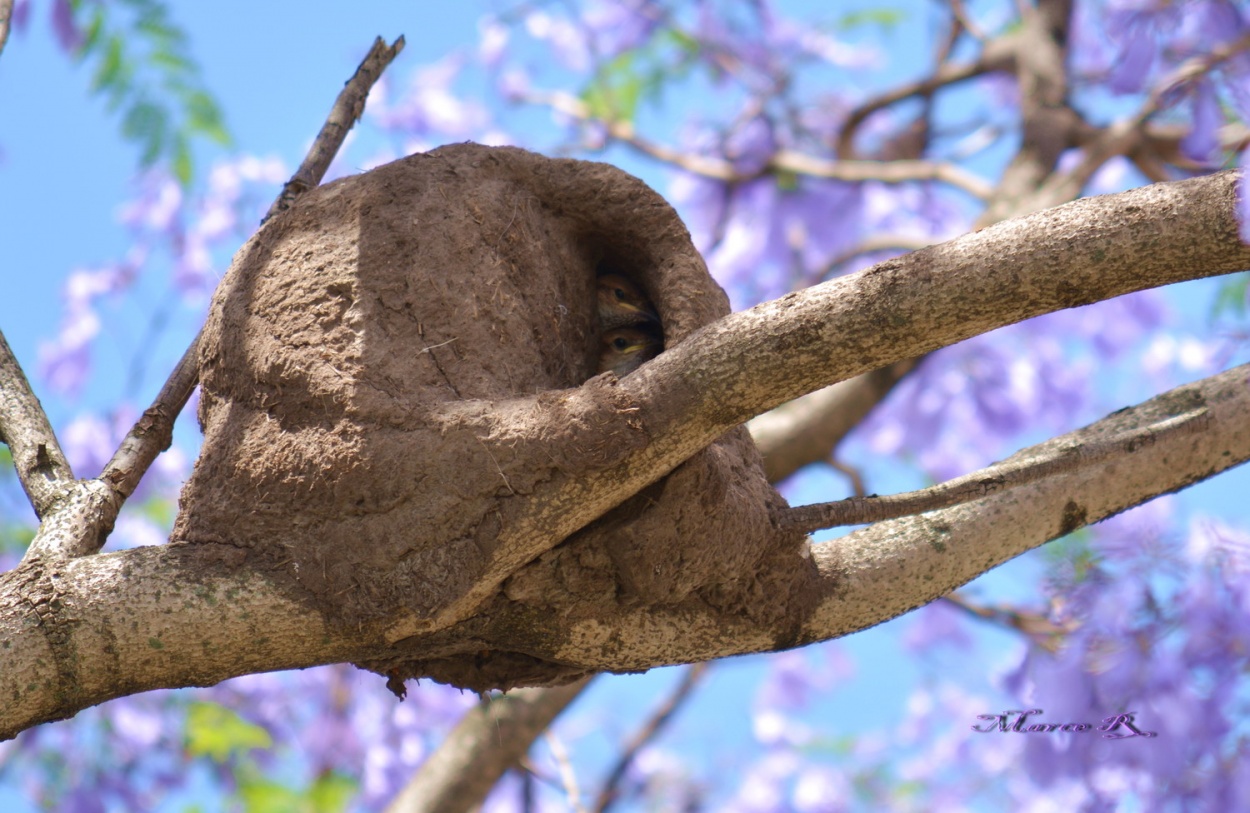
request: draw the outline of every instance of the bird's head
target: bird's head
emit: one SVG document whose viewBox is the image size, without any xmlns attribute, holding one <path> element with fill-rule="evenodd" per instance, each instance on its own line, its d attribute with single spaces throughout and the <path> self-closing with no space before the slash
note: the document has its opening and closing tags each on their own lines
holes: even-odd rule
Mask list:
<svg viewBox="0 0 1250 813">
<path fill-rule="evenodd" d="M 599 372 L 613 371 L 618 377 L 626 375 L 657 355 L 663 348 L 663 340 L 656 331 L 635 327 L 624 327 L 605 331 L 601 337 Z"/>
<path fill-rule="evenodd" d="M 606 330 L 623 327 L 659 323 L 659 318 L 647 297 L 637 285 L 625 277 L 615 273 L 607 273 L 597 277 L 597 311 L 601 329 Z"/>
</svg>

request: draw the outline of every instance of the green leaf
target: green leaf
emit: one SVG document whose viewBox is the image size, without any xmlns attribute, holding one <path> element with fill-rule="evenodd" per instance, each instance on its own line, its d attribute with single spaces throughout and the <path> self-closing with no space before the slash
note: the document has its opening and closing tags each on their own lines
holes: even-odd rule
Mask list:
<svg viewBox="0 0 1250 813">
<path fill-rule="evenodd" d="M 271 748 L 273 744 L 271 736 L 264 728 L 247 721 L 233 711 L 215 703 L 197 702 L 188 707 L 186 729 L 186 752 L 192 756 L 205 756 L 222 763 L 232 756 L 241 755 L 251 750 Z"/>
<path fill-rule="evenodd" d="M 1214 320 L 1226 313 L 1230 313 L 1238 319 L 1245 319 L 1247 311 L 1247 292 L 1250 287 L 1250 272 L 1244 272 L 1222 280 L 1212 305 L 1210 318 Z"/>
<path fill-rule="evenodd" d="M 122 41 L 118 35 L 110 35 L 103 47 L 104 53 L 93 80 L 93 89 L 100 90 L 115 89 L 123 83 L 126 75 Z"/>
</svg>

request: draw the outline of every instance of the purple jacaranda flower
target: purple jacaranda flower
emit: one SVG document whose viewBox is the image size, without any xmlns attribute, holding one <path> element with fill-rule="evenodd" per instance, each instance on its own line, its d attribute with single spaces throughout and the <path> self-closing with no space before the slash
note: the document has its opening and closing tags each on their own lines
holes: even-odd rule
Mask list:
<svg viewBox="0 0 1250 813">
<path fill-rule="evenodd" d="M 119 207 L 117 214 L 118 221 L 136 231 L 162 232 L 170 228 L 184 203 L 183 192 L 177 180 L 162 170 L 155 168 L 142 173 L 136 181 L 139 191 L 138 195 Z"/>
<path fill-rule="evenodd" d="M 591 54 L 585 31 L 578 25 L 566 18 L 551 13 L 545 9 L 534 10 L 525 15 L 524 22 L 525 29 L 529 35 L 548 46 L 550 55 L 554 56 L 565 68 L 581 74 L 591 68 Z"/>
<path fill-rule="evenodd" d="M 1240 153 L 1238 157 L 1238 164 L 1240 171 L 1240 175 L 1237 186 L 1236 214 L 1240 224 L 1240 237 L 1244 243 L 1250 244 L 1250 193 L 1247 189 L 1247 184 L 1250 180 L 1250 146 L 1246 146 Z"/>
<path fill-rule="evenodd" d="M 600 59 L 609 59 L 628 50 L 643 46 L 660 26 L 666 13 L 664 9 L 650 0 L 591 0 L 580 14 L 581 22 L 594 45 L 596 56 Z"/>
<path fill-rule="evenodd" d="M 917 654 L 943 644 L 962 649 L 968 648 L 972 643 L 967 624 L 966 614 L 961 610 L 943 601 L 928 604 L 908 616 L 908 623 L 902 637 L 902 645 L 912 653 Z"/>
<path fill-rule="evenodd" d="M 498 68 L 506 52 L 506 47 L 511 37 L 511 29 L 492 16 L 485 16 L 478 22 L 478 33 L 479 39 L 477 49 L 478 60 L 487 68 Z"/>
<path fill-rule="evenodd" d="M 74 52 L 80 48 L 84 40 L 83 34 L 74 18 L 73 7 L 69 0 L 54 0 L 51 12 L 52 25 L 59 44 L 65 52 Z"/>
<path fill-rule="evenodd" d="M 852 809 L 856 797 L 854 788 L 845 773 L 831 768 L 819 766 L 810 766 L 801 770 L 795 780 L 793 795 L 793 809 L 799 813 L 841 813 Z"/>
<path fill-rule="evenodd" d="M 1220 156 L 1220 141 L 1217 130 L 1224 124 L 1224 117 L 1213 83 L 1206 79 L 1198 79 L 1192 85 L 1190 93 L 1192 109 L 1189 132 L 1181 141 L 1181 149 L 1187 157 L 1201 164 L 1209 164 L 1218 163 Z"/>
<path fill-rule="evenodd" d="M 465 67 L 465 56 L 453 54 L 416 72 L 404 91 L 388 104 L 379 104 L 369 110 L 369 117 L 384 130 L 416 134 L 434 133 L 444 138 L 467 138 L 473 136 L 489 122 L 489 113 L 481 104 L 465 100 L 462 95 L 455 92 L 452 86 Z"/>
</svg>

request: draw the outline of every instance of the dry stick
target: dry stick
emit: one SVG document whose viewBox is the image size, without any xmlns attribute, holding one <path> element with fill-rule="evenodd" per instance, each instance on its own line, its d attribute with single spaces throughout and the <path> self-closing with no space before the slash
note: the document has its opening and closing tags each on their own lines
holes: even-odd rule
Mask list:
<svg viewBox="0 0 1250 813">
<path fill-rule="evenodd" d="M 379 36 L 340 94 L 316 139 L 298 170 L 286 184 L 278 198 L 270 208 L 262 222 L 287 209 L 296 198 L 320 183 L 351 128 L 361 117 L 369 91 L 385 69 L 402 50 L 406 42 L 401 35 L 389 48 Z"/>
<path fill-rule="evenodd" d="M 582 690 L 591 678 L 584 678 L 565 686 L 541 689 L 521 689 L 484 703 L 468 712 L 386 808 L 386 813 L 459 813 L 472 808 L 484 799 L 503 771 L 519 762 L 533 741 Z"/>
<path fill-rule="evenodd" d="M 999 625 L 1031 637 L 1040 645 L 1052 651 L 1056 650 L 1065 637 L 1079 628 L 1079 623 L 1072 617 L 1062 622 L 1056 622 L 1039 613 L 1025 612 L 1009 607 L 988 607 L 976 604 L 956 592 L 944 596 L 941 600 L 971 615 L 979 620 Z"/>
<path fill-rule="evenodd" d="M 1133 116 L 1102 129 L 1098 137 L 1086 147 L 1083 159 L 1069 171 L 1048 180 L 1045 187 L 1059 190 L 1057 194 L 1075 196 L 1086 185 L 1095 172 L 1114 156 L 1132 154 L 1146 139 L 1145 125 L 1159 112 L 1165 98 L 1179 87 L 1203 76 L 1234 57 L 1250 49 L 1250 33 L 1235 41 L 1215 48 L 1208 53 L 1188 59 L 1152 88 L 1147 98 Z"/>
<path fill-rule="evenodd" d="M 790 172 L 804 176 L 849 182 L 877 181 L 888 184 L 924 181 L 940 181 L 960 189 L 976 199 L 986 199 L 994 190 L 985 180 L 974 173 L 952 164 L 918 159 L 886 162 L 863 160 L 832 160 L 791 150 L 780 150 L 759 169 L 749 173 L 742 173 L 729 161 L 712 157 L 686 154 L 670 147 L 655 143 L 638 136 L 631 121 L 604 120 L 593 114 L 589 105 L 572 95 L 558 92 L 528 93 L 523 99 L 530 103 L 543 105 L 577 119 L 602 125 L 613 138 L 641 153 L 694 174 L 729 183 L 742 182 L 779 172 Z"/>
<path fill-rule="evenodd" d="M 0 53 L 2 53 L 8 38 L 11 26 L 13 7 L 13 0 L 0 0 Z"/>
<path fill-rule="evenodd" d="M 171 374 L 152 405 L 135 424 L 101 474 L 124 498 L 129 496 L 157 455 L 171 444 L 174 421 L 188 400 L 198 380 L 198 353 L 200 338 L 198 333 Z M 331 111 L 298 170 L 285 185 L 265 216 L 265 220 L 289 207 L 298 196 L 319 184 L 353 123 L 359 119 L 369 92 L 383 71 L 402 50 L 405 41 L 401 35 L 390 47 L 379 37 L 338 96 Z"/>
<path fill-rule="evenodd" d="M 708 670 L 710 665 L 707 661 L 688 666 L 681 680 L 670 696 L 653 712 L 651 716 L 635 733 L 615 764 L 597 798 L 593 811 L 597 813 L 606 813 L 620 798 L 620 784 L 629 768 L 643 747 L 656 738 L 675 713 L 687 699 Z"/>
<path fill-rule="evenodd" d="M 73 472 L 61 449 L 48 419 L 4 336 L 0 332 L 0 441 L 8 445 L 19 480 L 38 517 L 43 518 L 57 500 L 74 481 Z"/>
<path fill-rule="evenodd" d="M 1198 409 L 1107 440 L 1077 443 L 1057 449 L 1041 457 L 997 464 L 929 488 L 883 497 L 852 497 L 839 501 L 802 506 L 780 511 L 778 521 L 783 528 L 807 533 L 842 525 L 865 524 L 917 514 L 980 499 L 1005 490 L 1053 476 L 1062 475 L 1090 465 L 1097 464 L 1117 455 L 1129 455 L 1175 433 L 1197 433 L 1207 428 L 1209 417 L 1205 410 Z"/>
</svg>

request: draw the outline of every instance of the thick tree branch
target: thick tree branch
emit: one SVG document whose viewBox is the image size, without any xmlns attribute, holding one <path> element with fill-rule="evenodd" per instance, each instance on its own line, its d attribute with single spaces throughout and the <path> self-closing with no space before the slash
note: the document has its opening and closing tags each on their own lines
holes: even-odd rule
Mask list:
<svg viewBox="0 0 1250 813">
<path fill-rule="evenodd" d="M 247 554 L 229 545 L 168 545 L 50 563 L 36 560 L 0 577 L 0 646 L 7 654 L 0 675 L 0 736 L 129 692 L 213 682 L 251 672 L 393 656 L 396 641 L 433 659 L 461 644 L 460 637 L 489 635 L 472 611 L 512 572 L 671 469 L 734 425 L 798 395 L 1027 317 L 1175 281 L 1250 267 L 1250 250 L 1238 241 L 1234 210 L 1236 173 L 1224 173 L 1074 203 L 991 227 L 719 320 L 617 383 L 652 442 L 615 467 L 582 478 L 559 476 L 537 487 L 498 538 L 498 547 L 474 587 L 437 618 L 392 616 L 342 630 L 264 573 L 250 572 Z M 559 617 L 526 617 L 533 655 L 590 669 L 623 670 L 793 645 L 867 626 L 937 596 L 1011 556 L 1083 524 L 1213 474 L 1250 457 L 1250 392 L 1243 368 L 1155 401 L 1185 404 L 1169 413 L 1153 404 L 1113 416 L 1113 436 L 1205 405 L 1211 428 L 1197 437 L 1175 433 L 1136 453 L 1128 470 L 1113 459 L 1078 475 L 1049 478 L 976 503 L 875 526 L 813 551 L 819 571 L 801 629 L 787 633 L 714 613 L 707 606 L 639 607 L 607 624 Z M 463 632 L 449 625 L 468 618 Z"/>
<path fill-rule="evenodd" d="M 565 660 L 597 652 L 604 659 L 591 665 L 606 670 L 647 668 L 671 661 L 646 659 L 673 652 L 672 641 L 682 641 L 682 660 L 693 661 L 752 651 L 773 651 L 846 635 L 897 616 L 925 604 L 1023 552 L 1158 496 L 1184 487 L 1250 460 L 1250 364 L 1173 390 L 1133 408 L 1121 410 L 1088 427 L 1024 451 L 1020 457 L 1045 456 L 1057 447 L 1120 436 L 1195 410 L 1205 409 L 1210 423 L 1204 433 L 1170 432 L 1125 458 L 1114 457 L 1079 473 L 1055 476 L 960 506 L 877 524 L 811 548 L 815 569 L 810 594 L 785 597 L 804 608 L 801 630 L 779 642 L 778 631 L 761 629 L 746 618 L 703 615 L 689 606 L 643 608 L 616 616 L 611 627 L 593 622 L 544 618 L 535 634 L 554 643 L 548 657 Z M 627 655 L 622 641 L 634 642 Z"/>
<path fill-rule="evenodd" d="M 1236 172 L 1226 173 L 1084 200 L 1012 220 L 723 318 L 621 380 L 621 392 L 637 402 L 637 417 L 654 441 L 617 465 L 582 478 L 560 478 L 543 485 L 500 537 L 473 586 L 432 618 L 412 618 L 395 626 L 396 638 L 427 632 L 468 617 L 508 576 L 593 519 L 657 479 L 738 424 L 808 392 L 1023 319 L 1169 283 L 1233 272 L 1250 266 L 1250 248 L 1241 244 L 1234 215 Z"/>
<path fill-rule="evenodd" d="M 748 427 L 763 457 L 766 474 L 771 482 L 779 482 L 805 466 L 826 460 L 839 443 L 870 413 L 907 374 L 919 364 L 919 360 L 905 360 L 809 394 L 749 420 Z"/>
<path fill-rule="evenodd" d="M 42 518 L 48 514 L 58 500 L 66 496 L 74 481 L 74 475 L 42 407 L 4 336 L 0 332 L 0 441 L 8 445 L 19 480 L 38 517 Z"/>
</svg>

